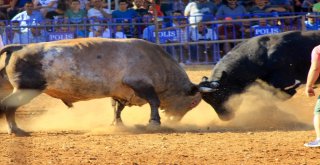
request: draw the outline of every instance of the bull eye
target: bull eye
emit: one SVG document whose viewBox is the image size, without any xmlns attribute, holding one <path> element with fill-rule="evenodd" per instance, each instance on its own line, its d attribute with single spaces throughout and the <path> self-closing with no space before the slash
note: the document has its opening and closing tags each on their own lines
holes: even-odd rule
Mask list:
<svg viewBox="0 0 320 165">
<path fill-rule="evenodd" d="M 187 95 L 194 96 L 199 90 L 197 86 L 194 85 L 193 84 L 187 94 Z"/>
</svg>

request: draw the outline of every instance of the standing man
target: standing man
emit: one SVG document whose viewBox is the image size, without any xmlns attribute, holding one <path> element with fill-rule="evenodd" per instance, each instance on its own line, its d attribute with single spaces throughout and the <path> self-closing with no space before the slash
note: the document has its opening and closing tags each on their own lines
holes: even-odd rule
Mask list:
<svg viewBox="0 0 320 165">
<path fill-rule="evenodd" d="M 25 9 L 24 11 L 19 13 L 14 17 L 13 17 L 11 21 L 18 21 L 20 22 L 20 26 L 25 26 L 30 25 L 34 23 L 40 23 L 43 19 L 43 17 L 41 13 L 35 10 L 34 11 L 34 6 L 32 2 L 26 2 L 24 8 Z M 24 33 L 28 32 L 30 29 L 26 27 L 20 27 L 21 32 Z"/>
<path fill-rule="evenodd" d="M 320 44 L 313 49 L 311 56 L 311 64 L 307 79 L 306 88 L 306 92 L 307 96 L 315 96 L 315 93 L 313 87 L 319 76 L 320 70 Z M 314 117 L 313 121 L 314 127 L 316 134 L 316 140 L 308 143 L 304 144 L 304 146 L 309 147 L 320 147 L 320 96 L 318 96 L 318 101 L 317 99 L 316 105 L 314 109 Z"/>
<path fill-rule="evenodd" d="M 211 2 L 209 2 L 206 0 L 196 0 L 198 1 L 188 3 L 184 11 L 184 16 L 189 17 L 189 23 L 192 24 L 201 22 L 212 21 L 214 18 L 215 11 L 217 10 L 215 5 Z M 196 25 L 193 26 L 196 27 Z"/>
</svg>

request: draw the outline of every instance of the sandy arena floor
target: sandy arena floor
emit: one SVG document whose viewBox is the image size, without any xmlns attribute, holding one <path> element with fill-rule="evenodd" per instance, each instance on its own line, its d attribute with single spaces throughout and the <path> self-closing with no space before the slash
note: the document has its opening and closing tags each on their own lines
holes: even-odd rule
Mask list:
<svg viewBox="0 0 320 165">
<path fill-rule="evenodd" d="M 0 120 L 0 137 L 1 143 L 0 164 L 22 164 L 27 165 L 32 164 L 36 165 L 45 164 L 65 165 L 70 164 L 76 165 L 93 164 L 180 164 L 271 164 L 290 164 L 295 165 L 320 164 L 320 148 L 312 149 L 302 146 L 306 142 L 314 139 L 314 133 L 311 125 L 312 119 L 313 107 L 316 98 L 307 98 L 303 92 L 303 88 L 291 99 L 284 102 L 278 100 L 268 92 L 264 91 L 257 87 L 251 87 L 247 93 L 233 98 L 227 105 L 231 106 L 240 105 L 236 112 L 236 118 L 229 122 L 223 122 L 218 119 L 215 112 L 209 105 L 202 101 L 199 106 L 187 114 L 179 125 L 163 125 L 162 129 L 156 131 L 145 128 L 149 115 L 149 106 L 126 108 L 123 113 L 123 120 L 126 126 L 125 128 L 116 128 L 109 126 L 113 117 L 113 112 L 109 98 L 76 103 L 74 109 L 68 109 L 60 100 L 54 99 L 46 95 L 39 96 L 29 104 L 20 109 L 17 121 L 22 128 L 33 133 L 28 137 L 17 137 L 6 134 L 6 126 L 3 119 Z M 187 68 L 187 72 L 193 82 L 198 83 L 203 75 L 210 76 L 211 67 L 200 67 L 192 69 Z M 239 104 L 239 98 L 245 99 L 243 103 Z"/>
</svg>

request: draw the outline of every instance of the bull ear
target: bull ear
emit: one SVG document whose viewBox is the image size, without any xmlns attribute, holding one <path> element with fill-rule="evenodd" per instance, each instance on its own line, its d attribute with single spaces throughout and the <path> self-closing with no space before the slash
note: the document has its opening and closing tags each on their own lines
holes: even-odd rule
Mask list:
<svg viewBox="0 0 320 165">
<path fill-rule="evenodd" d="M 204 76 L 203 75 L 201 82 L 205 82 L 208 81 L 208 77 Z"/>
</svg>

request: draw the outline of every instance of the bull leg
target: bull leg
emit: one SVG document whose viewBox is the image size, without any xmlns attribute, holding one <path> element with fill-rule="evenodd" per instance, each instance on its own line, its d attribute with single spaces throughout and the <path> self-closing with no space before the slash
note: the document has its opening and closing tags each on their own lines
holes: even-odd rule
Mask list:
<svg viewBox="0 0 320 165">
<path fill-rule="evenodd" d="M 115 99 L 112 99 L 112 105 L 114 109 L 114 119 L 111 125 L 118 126 L 122 126 L 123 124 L 121 117 L 121 113 L 125 106 L 126 105 L 122 103 L 122 102 Z"/>
<path fill-rule="evenodd" d="M 37 96 L 41 93 L 40 91 L 30 90 L 23 90 L 17 89 L 19 90 L 14 90 L 14 92 L 5 98 L 1 101 L 2 110 L 4 111 L 6 118 L 8 126 L 8 133 L 11 134 L 13 133 L 14 134 L 18 136 L 27 136 L 30 134 L 26 132 L 18 127 L 15 120 L 15 113 L 17 109 L 17 108 L 30 102 L 33 98 Z"/>
<path fill-rule="evenodd" d="M 158 109 L 160 105 L 160 101 L 153 86 L 143 81 L 136 81 L 125 80 L 124 83 L 131 87 L 135 92 L 135 94 L 141 98 L 146 100 L 149 104 L 151 108 L 151 112 L 149 122 L 150 125 L 152 125 L 156 126 L 161 124 L 160 119 L 160 117 Z"/>
</svg>

